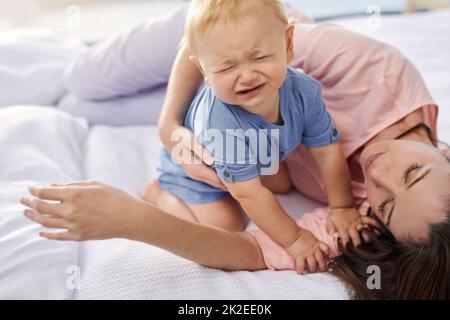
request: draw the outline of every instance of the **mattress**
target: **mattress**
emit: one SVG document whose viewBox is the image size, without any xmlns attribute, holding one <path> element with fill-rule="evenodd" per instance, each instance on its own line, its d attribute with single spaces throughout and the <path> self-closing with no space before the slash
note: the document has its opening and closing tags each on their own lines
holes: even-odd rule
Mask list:
<svg viewBox="0 0 450 320">
<path fill-rule="evenodd" d="M 96 179 L 137 195 L 150 180 L 156 176 L 156 166 L 161 145 L 154 126 L 131 126 L 123 127 L 99 126 L 89 127 L 85 119 L 45 106 L 9 106 L 0 110 L 0 257 L 0 298 L 55 299 L 349 299 L 345 288 L 336 278 L 326 273 L 301 276 L 292 271 L 226 272 L 203 267 L 160 249 L 142 243 L 121 239 L 81 242 L 54 242 L 39 238 L 37 234 L 42 228 L 24 218 L 21 214 L 23 207 L 17 203 L 26 192 L 27 185 L 34 183 L 44 184 L 84 179 Z M 364 17 L 333 21 L 397 46 L 421 71 L 433 97 L 440 106 L 439 133 L 441 139 L 450 143 L 450 75 L 448 71 L 450 58 L 449 26 L 450 10 L 413 15 L 383 17 L 377 28 Z M 281 203 L 292 216 L 298 217 L 320 205 L 292 191 L 289 195 L 279 197 Z"/>
</svg>

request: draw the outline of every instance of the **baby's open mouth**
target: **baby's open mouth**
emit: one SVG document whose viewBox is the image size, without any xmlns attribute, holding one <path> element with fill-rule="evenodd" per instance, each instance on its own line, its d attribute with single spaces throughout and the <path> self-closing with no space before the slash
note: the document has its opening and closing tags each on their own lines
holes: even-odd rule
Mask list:
<svg viewBox="0 0 450 320">
<path fill-rule="evenodd" d="M 244 95 L 250 93 L 259 89 L 263 87 L 266 84 L 262 84 L 260 85 L 247 90 L 242 90 L 237 92 L 238 95 Z"/>
</svg>

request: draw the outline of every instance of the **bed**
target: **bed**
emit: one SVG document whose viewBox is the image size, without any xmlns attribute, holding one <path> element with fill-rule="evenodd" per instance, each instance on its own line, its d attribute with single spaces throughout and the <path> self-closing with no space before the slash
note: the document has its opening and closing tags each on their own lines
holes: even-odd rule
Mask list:
<svg viewBox="0 0 450 320">
<path fill-rule="evenodd" d="M 27 186 L 33 183 L 46 184 L 70 180 L 93 179 L 118 187 L 136 195 L 156 174 L 156 166 L 161 145 L 154 125 L 131 125 L 125 122 L 118 126 L 101 124 L 89 125 L 87 119 L 56 106 L 57 97 L 64 94 L 59 92 L 43 96 L 39 92 L 32 94 L 23 91 L 23 86 L 11 86 L 0 113 L 0 298 L 9 299 L 348 299 L 349 295 L 342 283 L 328 273 L 300 276 L 292 271 L 227 272 L 206 268 L 146 244 L 120 239 L 79 243 L 69 242 L 53 242 L 39 238 L 37 234 L 42 228 L 24 218 L 21 214 L 24 208 L 18 203 L 21 196 L 25 195 Z M 370 35 L 396 46 L 411 59 L 422 73 L 433 97 L 440 106 L 439 134 L 441 139 L 450 142 L 450 75 L 448 71 L 450 58 L 450 26 L 447 22 L 450 18 L 450 10 L 445 11 L 383 17 L 378 26 L 368 21 L 368 17 L 357 17 L 332 21 Z M 295 192 L 288 195 L 278 197 L 286 210 L 296 218 L 320 205 Z M 87 48 L 72 39 L 56 39 L 40 35 L 41 43 L 51 40 L 53 45 L 64 47 L 64 54 L 58 55 L 61 66 Z M 14 97 L 28 96 L 30 102 L 17 104 Z M 61 74 L 55 72 L 51 78 L 52 85 L 61 81 Z M 38 77 L 36 81 L 45 87 L 45 81 Z"/>
</svg>

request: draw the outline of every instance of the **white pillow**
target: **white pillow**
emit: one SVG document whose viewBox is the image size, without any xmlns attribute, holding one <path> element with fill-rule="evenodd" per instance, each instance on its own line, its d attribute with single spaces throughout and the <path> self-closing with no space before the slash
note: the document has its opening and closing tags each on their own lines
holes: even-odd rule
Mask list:
<svg viewBox="0 0 450 320">
<path fill-rule="evenodd" d="M 23 104 L 55 105 L 65 92 L 62 77 L 65 67 L 77 56 L 87 48 L 77 40 L 59 36 L 48 30 L 32 29 L 20 29 L 0 32 L 0 107 Z"/>
<path fill-rule="evenodd" d="M 79 276 L 78 259 L 78 243 L 52 241 L 39 237 L 38 233 L 45 229 L 26 218 L 22 214 L 25 207 L 19 204 L 21 196 L 28 195 L 27 186 L 31 184 L 47 185 L 51 183 L 83 179 L 81 166 L 83 155 L 83 145 L 88 133 L 88 126 L 85 120 L 79 119 L 54 109 L 36 106 L 20 106 L 0 109 L 0 149 L 2 153 L 0 162 L 0 299 L 71 299 L 74 293 Z"/>
<path fill-rule="evenodd" d="M 67 67 L 64 76 L 64 81 L 69 91 L 84 100 L 101 100 L 124 96 L 129 96 L 145 90 L 166 84 L 177 52 L 177 48 L 184 32 L 184 24 L 187 7 L 183 7 L 171 14 L 154 19 L 150 19 L 121 34 L 101 41 L 88 51 L 79 56 L 76 60 Z"/>
<path fill-rule="evenodd" d="M 91 125 L 96 125 L 100 124 L 114 126 L 147 125 L 156 125 L 159 118 L 159 115 L 164 101 L 166 90 L 166 86 L 164 85 L 135 94 L 131 96 L 122 97 L 98 101 L 86 100 L 82 99 L 71 93 L 67 94 L 58 104 L 58 108 L 68 112 L 76 116 L 83 117 L 88 120 Z"/>
<path fill-rule="evenodd" d="M 64 77 L 64 81 L 69 91 L 81 99 L 88 100 L 101 100 L 124 96 L 129 96 L 148 89 L 166 85 L 178 50 L 178 46 L 183 36 L 186 15 L 188 7 L 186 5 L 170 14 L 162 16 L 157 19 L 152 18 L 119 35 L 101 41 L 88 51 L 79 56 L 76 60 L 67 67 Z M 292 23 L 303 22 L 312 22 L 312 20 L 286 3 L 287 14 Z"/>
</svg>

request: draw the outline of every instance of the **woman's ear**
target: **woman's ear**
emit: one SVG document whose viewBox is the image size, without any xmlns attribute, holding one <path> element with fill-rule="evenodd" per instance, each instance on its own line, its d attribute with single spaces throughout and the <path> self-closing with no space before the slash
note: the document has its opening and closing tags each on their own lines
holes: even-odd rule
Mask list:
<svg viewBox="0 0 450 320">
<path fill-rule="evenodd" d="M 191 55 L 190 57 L 189 55 L 189 60 L 199 69 L 202 74 L 204 78 L 204 82 L 209 86 L 208 78 L 200 63 L 199 59 L 195 55 Z"/>
<path fill-rule="evenodd" d="M 449 148 L 442 150 L 442 152 L 449 160 L 450 162 L 450 148 Z"/>
<path fill-rule="evenodd" d="M 295 26 L 290 24 L 286 31 L 286 50 L 287 62 L 288 64 L 293 60 L 294 56 L 294 32 Z"/>
</svg>

